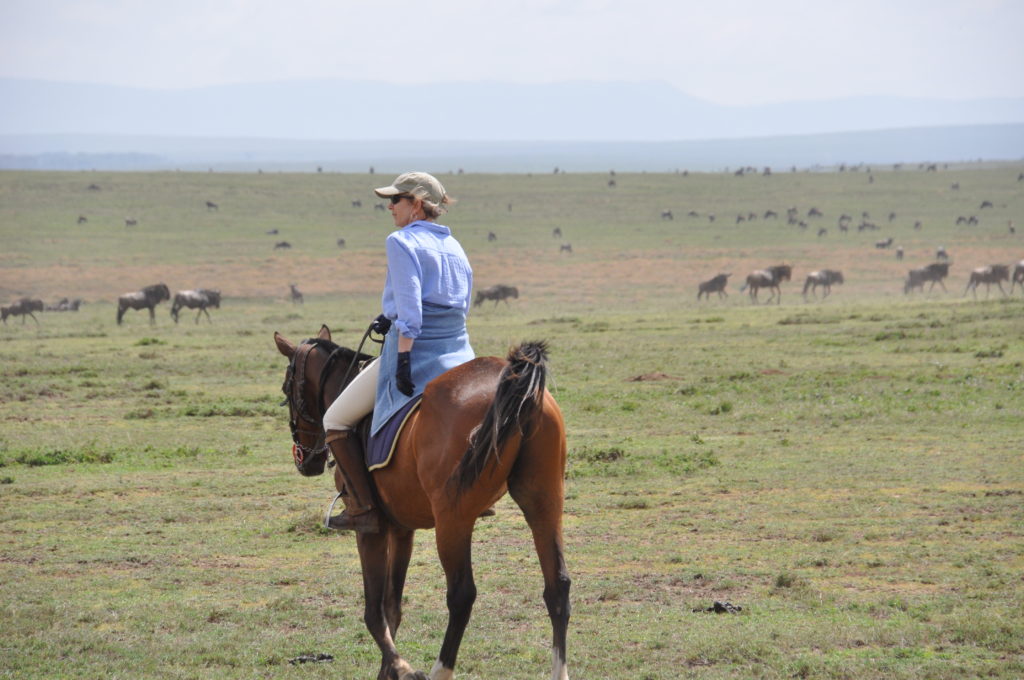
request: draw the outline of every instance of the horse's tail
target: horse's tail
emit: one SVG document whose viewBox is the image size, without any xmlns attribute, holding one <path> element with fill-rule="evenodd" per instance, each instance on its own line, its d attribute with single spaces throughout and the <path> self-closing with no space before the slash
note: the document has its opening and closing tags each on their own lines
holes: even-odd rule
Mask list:
<svg viewBox="0 0 1024 680">
<path fill-rule="evenodd" d="M 542 341 L 524 343 L 510 350 L 508 357 L 508 365 L 501 371 L 495 397 L 479 426 L 472 432 L 469 445 L 453 475 L 451 481 L 457 493 L 465 492 L 480 478 L 485 467 L 492 458 L 497 459 L 503 447 L 517 431 L 525 437 L 529 435 L 529 427 L 544 398 L 547 370 L 547 344 Z"/>
</svg>

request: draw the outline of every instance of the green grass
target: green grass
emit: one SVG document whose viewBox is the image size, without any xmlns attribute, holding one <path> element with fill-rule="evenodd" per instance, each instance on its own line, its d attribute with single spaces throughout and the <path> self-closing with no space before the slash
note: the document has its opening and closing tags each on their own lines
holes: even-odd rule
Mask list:
<svg viewBox="0 0 1024 680">
<path fill-rule="evenodd" d="M 602 176 L 443 176 L 459 201 L 449 221 L 471 255 L 478 285 L 519 284 L 519 300 L 475 309 L 468 328 L 478 354 L 503 354 L 510 342 L 543 337 L 552 347 L 550 386 L 565 414 L 570 451 L 565 526 L 574 607 L 569 642 L 572 678 L 1016 678 L 1024 674 L 1023 504 L 1024 297 L 961 298 L 969 267 L 1024 258 L 1024 244 L 1008 233 L 1006 220 L 1024 224 L 1024 191 L 1009 166 L 926 172 L 824 173 L 777 173 L 771 177 L 619 175 L 612 190 Z M 375 678 L 379 656 L 361 621 L 362 593 L 353 540 L 318 528 L 332 484 L 295 475 L 280 390 L 285 365 L 270 336 L 308 337 L 326 322 L 342 344 L 353 345 L 377 310 L 387 218 L 373 211 L 367 189 L 387 179 L 365 176 L 0 173 L 0 294 L 87 298 L 82 310 L 0 327 L 0 677 Z M 479 597 L 456 670 L 462 679 L 547 677 L 550 636 L 531 539 L 517 508 L 506 497 L 477 529 L 474 552 Z M 398 647 L 419 668 L 431 667 L 445 627 L 444 582 L 429 532 L 420 533 L 413 559 Z M 226 298 L 211 322 L 173 324 L 163 304 L 152 327 L 138 311 L 114 324 L 115 296 L 162 278 L 173 288 L 221 287 Z M 753 305 L 737 289 L 746 270 L 783 259 L 798 271 L 779 306 Z M 939 243 L 955 258 L 948 294 L 902 296 L 905 269 L 928 261 Z M 737 212 L 821 208 L 828 237 L 780 223 L 733 223 Z M 804 302 L 798 293 L 804 272 L 837 262 L 848 277 L 825 302 Z M 721 269 L 735 272 L 726 301 L 696 302 L 696 283 Z M 836 213 L 868 210 L 884 231 L 833 235 Z M 904 264 L 872 246 L 886 229 L 908 248 Z M 957 214 L 976 214 L 981 200 L 993 200 L 977 228 L 955 227 Z M 291 665 L 288 659 L 321 651 L 335 656 L 332 663 Z M 737 615 L 701 612 L 717 599 L 743 607 Z M 308 293 L 303 307 L 286 302 L 289 280 Z M 719 215 L 715 223 L 684 217 L 690 208 Z M 275 237 L 294 242 L 292 252 L 270 251 Z M 135 233 L 118 221 L 128 214 L 141 220 Z M 573 242 L 573 256 L 557 253 L 560 241 Z"/>
</svg>

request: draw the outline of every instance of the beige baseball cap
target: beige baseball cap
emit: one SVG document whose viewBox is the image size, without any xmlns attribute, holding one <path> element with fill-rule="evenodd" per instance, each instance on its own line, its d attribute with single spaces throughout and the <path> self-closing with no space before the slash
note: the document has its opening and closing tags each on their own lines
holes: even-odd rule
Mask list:
<svg viewBox="0 0 1024 680">
<path fill-rule="evenodd" d="M 446 192 L 442 184 L 429 173 L 415 171 L 399 175 L 390 186 L 378 188 L 374 190 L 377 196 L 385 198 L 401 194 L 409 194 L 436 204 L 441 204 L 446 196 Z"/>
</svg>

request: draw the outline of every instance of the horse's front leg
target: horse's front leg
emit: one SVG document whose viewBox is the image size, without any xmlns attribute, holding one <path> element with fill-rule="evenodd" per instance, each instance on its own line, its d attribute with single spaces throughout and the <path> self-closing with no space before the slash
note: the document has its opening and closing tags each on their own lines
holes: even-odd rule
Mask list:
<svg viewBox="0 0 1024 680">
<path fill-rule="evenodd" d="M 414 531 L 394 528 L 389 530 L 388 561 L 388 582 L 385 589 L 383 605 L 385 619 L 393 637 L 397 637 L 397 633 L 402 619 L 402 598 L 413 547 Z"/>
<path fill-rule="evenodd" d="M 364 590 L 364 623 L 380 650 L 382 655 L 378 680 L 427 680 L 423 673 L 418 673 L 399 655 L 390 629 L 386 620 L 384 603 L 394 596 L 386 592 L 390 585 L 387 570 L 389 537 L 388 528 L 377 534 L 357 534 L 357 542 L 362 570 Z"/>
<path fill-rule="evenodd" d="M 447 580 L 447 602 L 449 617 L 447 628 L 439 655 L 429 675 L 429 680 L 451 680 L 454 676 L 454 668 L 459 649 L 468 623 L 477 594 L 471 562 L 471 545 L 473 521 L 436 526 L 436 539 L 438 552 Z"/>
</svg>

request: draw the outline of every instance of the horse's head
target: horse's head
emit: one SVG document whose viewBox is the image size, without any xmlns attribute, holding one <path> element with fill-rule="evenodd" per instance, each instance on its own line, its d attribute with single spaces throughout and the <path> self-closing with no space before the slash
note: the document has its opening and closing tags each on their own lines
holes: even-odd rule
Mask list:
<svg viewBox="0 0 1024 680">
<path fill-rule="evenodd" d="M 323 474 L 328 453 L 322 419 L 327 408 L 353 374 L 352 364 L 371 357 L 334 344 L 327 326 L 323 326 L 317 336 L 303 341 L 297 345 L 275 332 L 274 339 L 279 351 L 290 359 L 282 389 L 285 395 L 283 404 L 289 407 L 289 424 L 293 440 L 292 457 L 298 471 L 306 477 Z"/>
</svg>

